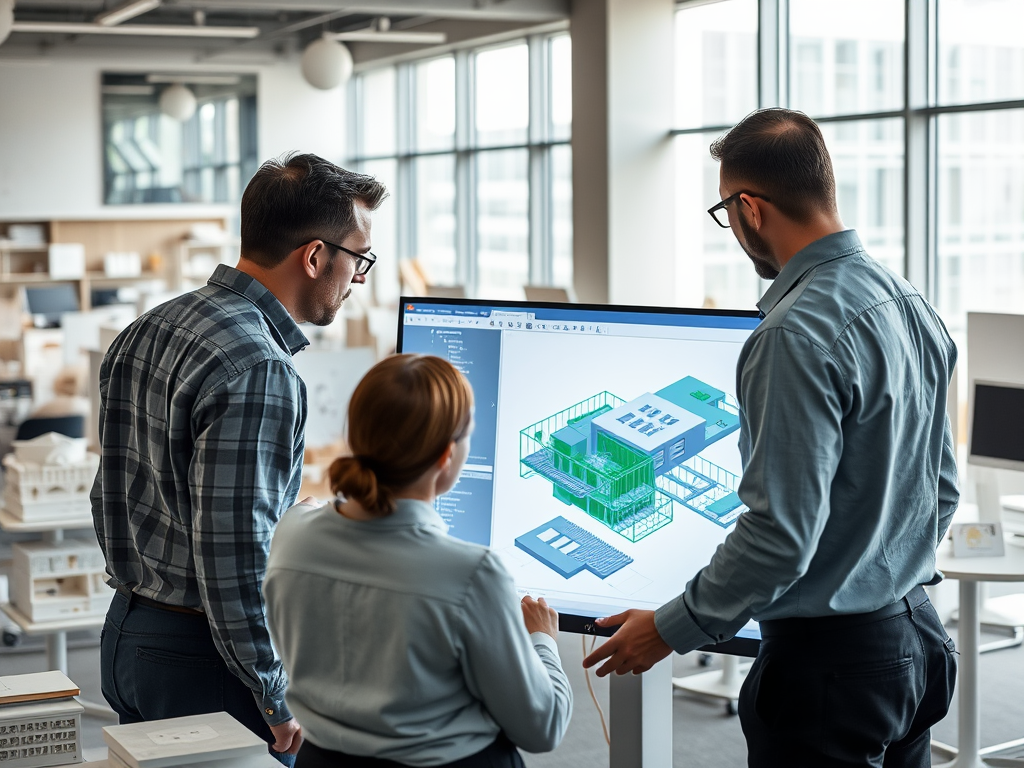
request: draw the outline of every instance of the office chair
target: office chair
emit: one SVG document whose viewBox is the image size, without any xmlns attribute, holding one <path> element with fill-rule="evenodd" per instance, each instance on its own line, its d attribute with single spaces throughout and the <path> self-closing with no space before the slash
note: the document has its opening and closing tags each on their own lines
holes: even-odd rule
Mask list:
<svg viewBox="0 0 1024 768">
<path fill-rule="evenodd" d="M 85 417 L 79 413 L 65 416 L 27 418 L 18 427 L 15 438 L 17 440 L 30 440 L 50 432 L 55 432 L 73 438 L 83 438 L 85 430 Z"/>
</svg>

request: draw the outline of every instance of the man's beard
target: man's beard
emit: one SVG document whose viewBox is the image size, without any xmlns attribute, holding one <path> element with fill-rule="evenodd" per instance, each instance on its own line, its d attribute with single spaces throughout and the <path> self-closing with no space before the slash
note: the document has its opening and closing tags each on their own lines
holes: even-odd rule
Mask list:
<svg viewBox="0 0 1024 768">
<path fill-rule="evenodd" d="M 331 279 L 335 268 L 335 259 L 331 259 L 327 264 L 324 272 L 314 284 L 310 293 L 307 297 L 304 315 L 306 321 L 318 326 L 326 326 L 332 323 L 345 300 L 349 298 L 352 291 L 351 287 L 344 295 L 338 298 L 335 287 Z"/>
<path fill-rule="evenodd" d="M 746 242 L 739 243 L 752 262 L 759 277 L 766 280 L 773 280 L 779 275 L 779 271 L 773 264 L 771 250 L 766 241 L 740 216 L 738 222 Z"/>
</svg>

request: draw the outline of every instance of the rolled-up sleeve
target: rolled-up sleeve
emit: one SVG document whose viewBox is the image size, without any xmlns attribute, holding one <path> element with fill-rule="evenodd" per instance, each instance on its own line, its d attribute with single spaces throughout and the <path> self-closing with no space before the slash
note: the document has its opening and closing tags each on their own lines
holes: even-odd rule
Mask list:
<svg viewBox="0 0 1024 768">
<path fill-rule="evenodd" d="M 664 640 L 679 653 L 730 638 L 752 618 L 787 592 L 807 570 L 830 512 L 829 495 L 843 449 L 843 397 L 848 387 L 841 370 L 829 352 L 798 332 L 774 327 L 753 338 L 738 366 L 740 402 L 740 444 L 746 466 L 737 492 L 749 511 L 740 516 L 735 528 L 705 567 L 689 582 L 684 593 L 656 611 L 655 623 Z"/>
<path fill-rule="evenodd" d="M 217 648 L 232 672 L 252 690 L 266 722 L 273 726 L 291 718 L 283 697 L 288 679 L 268 633 L 261 590 L 273 531 L 283 512 L 295 501 L 300 483 L 305 419 L 305 400 L 302 382 L 288 365 L 278 361 L 264 361 L 215 386 L 199 400 L 194 412 L 195 448 L 189 475 L 193 509 L 193 549 L 199 590 Z"/>
<path fill-rule="evenodd" d="M 483 703 L 489 713 L 513 743 L 529 752 L 546 752 L 556 748 L 565 734 L 572 712 L 572 692 L 560 661 L 555 640 L 543 633 L 527 633 L 512 579 L 493 553 L 488 552 L 483 558 L 472 580 L 460 613 L 459 636 L 462 653 L 461 663 L 469 691 Z"/>
</svg>

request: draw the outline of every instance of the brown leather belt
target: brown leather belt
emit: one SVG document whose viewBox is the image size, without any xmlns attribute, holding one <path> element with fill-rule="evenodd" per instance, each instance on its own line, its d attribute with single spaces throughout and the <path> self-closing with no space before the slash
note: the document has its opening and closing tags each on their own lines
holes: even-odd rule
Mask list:
<svg viewBox="0 0 1024 768">
<path fill-rule="evenodd" d="M 122 584 L 116 585 L 116 591 L 129 599 L 129 601 L 147 607 L 194 616 L 201 616 L 205 617 L 205 613 L 201 611 L 183 606 L 169 604 L 158 601 L 133 592 L 129 588 Z"/>
</svg>

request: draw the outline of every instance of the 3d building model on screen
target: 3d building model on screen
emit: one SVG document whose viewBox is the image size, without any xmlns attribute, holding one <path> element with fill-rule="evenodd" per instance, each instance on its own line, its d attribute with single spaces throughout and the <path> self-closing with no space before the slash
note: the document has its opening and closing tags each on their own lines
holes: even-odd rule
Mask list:
<svg viewBox="0 0 1024 768">
<path fill-rule="evenodd" d="M 689 375 L 654 393 L 646 393 L 628 402 L 604 391 L 520 431 L 521 477 L 541 476 L 552 483 L 554 497 L 576 507 L 630 541 L 635 543 L 671 522 L 676 504 L 723 527 L 731 526 L 745 509 L 736 493 L 739 477 L 699 456 L 703 450 L 739 429 L 738 409 L 730 396 Z M 560 555 L 579 562 L 603 579 L 632 560 L 606 543 L 604 552 L 593 541 L 584 546 L 579 537 L 566 529 L 567 519 L 559 517 L 518 538 L 515 544 L 565 576 L 576 573 Z"/>
</svg>

